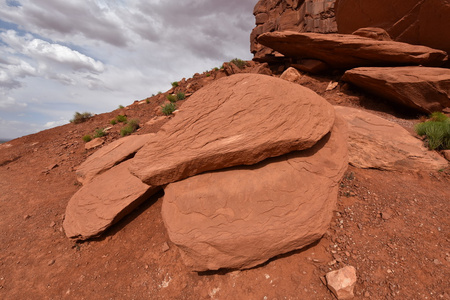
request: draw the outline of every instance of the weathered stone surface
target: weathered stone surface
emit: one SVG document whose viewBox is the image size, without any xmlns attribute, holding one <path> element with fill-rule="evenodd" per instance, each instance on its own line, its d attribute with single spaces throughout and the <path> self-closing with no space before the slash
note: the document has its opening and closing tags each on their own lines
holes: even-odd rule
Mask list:
<svg viewBox="0 0 450 300">
<path fill-rule="evenodd" d="M 384 29 L 376 27 L 367 27 L 363 28 L 360 28 L 352 33 L 354 35 L 358 35 L 364 37 L 370 38 L 375 40 L 384 41 L 390 41 L 392 40 L 389 35 Z"/>
<path fill-rule="evenodd" d="M 325 71 L 330 69 L 330 66 L 329 66 L 325 63 L 319 60 L 311 59 L 303 59 L 294 64 L 291 66 L 302 71 L 314 74 L 318 74 Z"/>
<path fill-rule="evenodd" d="M 262 263 L 274 256 L 304 247 L 320 238 L 327 230 L 337 198 L 338 182 L 347 168 L 347 130 L 345 122 L 340 116 L 330 134 L 327 135 L 312 148 L 269 159 L 252 166 L 232 168 L 220 171 L 205 173 L 166 186 L 162 210 L 162 214 L 170 239 L 179 247 L 183 260 L 194 271 L 216 270 L 222 268 L 249 268 Z"/>
<path fill-rule="evenodd" d="M 448 33 L 448 28 L 450 28 L 450 2 L 446 0 L 399 0 L 395 1 L 387 0 L 338 0 L 336 3 L 336 17 L 339 33 L 350 33 L 362 27 L 380 27 L 386 30 L 394 40 L 414 44 L 425 45 L 434 48 L 443 50 L 450 54 L 450 39 Z"/>
<path fill-rule="evenodd" d="M 419 67 L 398 67 L 394 68 L 390 67 L 382 68 L 369 67 L 367 68 L 358 68 L 347 71 L 341 79 L 347 81 L 365 90 L 405 106 L 422 112 L 429 113 L 436 111 L 441 111 L 447 107 L 450 107 L 450 69 L 441 68 Z"/>
<path fill-rule="evenodd" d="M 450 161 L 450 150 L 445 150 L 441 151 L 443 152 L 445 158 L 449 161 Z"/>
<path fill-rule="evenodd" d="M 85 149 L 88 150 L 93 149 L 100 146 L 104 143 L 104 138 L 96 138 L 90 141 L 85 144 Z"/>
<path fill-rule="evenodd" d="M 423 46 L 412 45 L 393 41 L 379 41 L 355 35 L 333 34 L 305 33 L 301 33 L 289 31 L 283 32 L 274 32 L 262 34 L 258 38 L 258 42 L 275 50 L 289 57 L 296 58 L 312 58 L 320 60 L 335 68 L 340 68 L 345 69 L 364 66 L 385 66 L 408 65 L 441 66 L 447 59 L 447 54 L 443 51 Z"/>
<path fill-rule="evenodd" d="M 260 61 L 270 61 L 274 53 L 271 49 L 265 47 L 257 42 L 257 37 L 263 33 L 275 31 L 279 31 L 290 30 L 300 32 L 317 32 L 324 33 L 337 32 L 337 26 L 334 17 L 334 4 L 335 0 L 291 0 L 287 1 L 269 0 L 260 0 L 255 6 L 254 11 L 256 27 L 253 30 L 250 37 L 251 47 L 251 52 L 254 53 L 254 59 Z"/>
<path fill-rule="evenodd" d="M 399 125 L 362 110 L 354 108 L 335 106 L 336 113 L 341 115 L 348 121 L 349 135 L 349 161 L 351 165 L 361 168 L 372 168 L 386 170 L 403 170 L 407 171 L 422 170 L 438 170 L 446 167 L 448 164 L 446 160 L 433 151 L 428 151 L 424 146 L 421 140 L 414 137 L 407 131 Z"/>
<path fill-rule="evenodd" d="M 133 156 L 154 134 L 146 134 L 144 135 L 133 135 L 119 139 L 100 149 L 87 158 L 77 169 L 76 173 L 77 175 L 77 180 L 82 183 L 86 183 L 92 180 L 96 176 L 110 169 L 121 162 Z"/>
<path fill-rule="evenodd" d="M 347 266 L 338 270 L 330 272 L 326 274 L 326 278 L 328 287 L 339 300 L 350 299 L 354 297 L 353 291 L 357 281 L 356 270 L 353 266 Z"/>
<path fill-rule="evenodd" d="M 129 173 L 128 168 L 131 161 L 125 161 L 102 174 L 96 177 L 90 182 L 82 187 L 70 200 L 66 208 L 65 217 L 63 225 L 67 237 L 82 240 L 98 236 L 108 228 L 130 212 L 139 205 L 157 190 L 143 183 L 137 178 Z"/>
<path fill-rule="evenodd" d="M 280 79 L 286 80 L 292 82 L 297 82 L 302 76 L 298 70 L 292 67 L 289 67 L 288 69 L 284 71 L 282 75 L 281 74 Z"/>
<path fill-rule="evenodd" d="M 159 186 L 203 172 L 239 165 L 251 165 L 270 157 L 278 156 L 292 151 L 310 148 L 330 130 L 334 122 L 334 109 L 326 100 L 307 88 L 280 79 L 258 74 L 237 74 L 216 81 L 198 91 L 187 100 L 178 114 L 163 126 L 160 130 L 133 158 L 130 170 L 148 185 Z"/>
</svg>

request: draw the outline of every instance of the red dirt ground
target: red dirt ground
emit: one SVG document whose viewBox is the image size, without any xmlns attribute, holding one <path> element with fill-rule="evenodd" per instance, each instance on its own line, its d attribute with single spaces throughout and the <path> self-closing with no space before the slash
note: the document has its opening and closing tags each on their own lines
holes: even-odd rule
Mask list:
<svg viewBox="0 0 450 300">
<path fill-rule="evenodd" d="M 307 248 L 277 257 L 258 267 L 242 271 L 224 271 L 200 273 L 190 272 L 183 264 L 176 248 L 169 240 L 160 214 L 161 202 L 164 196 L 162 192 L 152 197 L 131 214 L 114 226 L 100 239 L 77 244 L 65 237 L 62 226 L 66 204 L 79 187 L 73 170 L 96 150 L 85 150 L 81 137 L 99 127 L 107 127 L 111 119 L 120 114 L 140 119 L 142 128 L 135 134 L 156 132 L 162 124 L 149 126 L 144 123 L 159 113 L 159 105 L 165 101 L 163 94 L 120 110 L 95 116 L 85 123 L 65 125 L 14 140 L 0 146 L 0 299 L 271 299 L 335 299 L 322 280 L 326 273 L 346 265 L 353 265 L 357 270 L 358 281 L 355 290 L 355 299 L 450 299 L 450 220 L 449 216 L 450 184 L 450 169 L 433 172 L 391 172 L 349 168 L 341 184 L 337 207 L 329 230 L 321 240 Z M 364 95 L 346 86 L 340 86 L 336 90 L 325 92 L 328 82 L 339 76 L 305 77 L 301 82 L 335 104 L 363 107 L 400 124 L 411 131 L 417 117 L 407 116 L 379 99 Z M 198 87 L 208 83 L 215 75 L 207 77 L 203 74 L 187 81 Z M 106 144 L 120 137 L 119 132 L 122 124 L 113 126 L 107 137 Z M 178 88 L 186 88 L 186 83 Z"/>
</svg>

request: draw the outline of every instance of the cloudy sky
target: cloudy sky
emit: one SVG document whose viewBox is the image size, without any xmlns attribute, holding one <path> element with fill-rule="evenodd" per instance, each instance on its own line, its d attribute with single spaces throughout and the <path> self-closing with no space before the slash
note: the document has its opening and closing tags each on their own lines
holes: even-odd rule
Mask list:
<svg viewBox="0 0 450 300">
<path fill-rule="evenodd" d="M 115 110 L 120 104 L 124 106 L 170 88 L 170 83 L 221 65 L 235 57 L 247 60 L 252 58 L 249 49 L 249 36 L 254 25 L 253 8 L 257 0 L 52 0 L 0 0 L 0 138 L 14 138 L 66 123 L 71 119 L 75 111 L 99 113 Z"/>
</svg>

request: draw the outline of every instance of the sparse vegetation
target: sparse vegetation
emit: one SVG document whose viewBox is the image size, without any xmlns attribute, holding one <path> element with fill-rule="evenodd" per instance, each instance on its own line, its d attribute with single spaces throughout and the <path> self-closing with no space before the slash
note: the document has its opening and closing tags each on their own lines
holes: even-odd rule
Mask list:
<svg viewBox="0 0 450 300">
<path fill-rule="evenodd" d="M 167 116 L 173 113 L 176 109 L 177 108 L 175 103 L 171 102 L 172 103 L 169 103 L 165 105 L 161 106 L 162 110 L 162 113 Z"/>
<path fill-rule="evenodd" d="M 116 119 L 112 119 L 110 122 L 111 125 L 116 125 L 117 123 Z"/>
<path fill-rule="evenodd" d="M 415 129 L 418 135 L 425 136 L 425 140 L 429 149 L 434 150 L 441 150 L 450 149 L 450 119 L 444 114 L 440 112 L 435 112 L 431 114 L 429 121 L 424 122 L 420 123 L 415 126 Z"/>
<path fill-rule="evenodd" d="M 149 98 L 145 98 L 147 99 L 145 100 L 148 105 L 150 103 L 150 99 Z"/>
<path fill-rule="evenodd" d="M 71 123 L 77 124 L 82 123 L 86 121 L 93 116 L 92 115 L 92 114 L 88 112 L 81 113 L 77 112 L 75 112 L 73 119 L 70 120 Z"/>
<path fill-rule="evenodd" d="M 240 69 L 241 69 L 245 68 L 246 64 L 246 62 L 240 59 L 236 58 L 235 58 L 230 61 L 230 63 L 236 64 L 235 65 Z"/>
<path fill-rule="evenodd" d="M 127 117 L 124 115 L 119 115 L 116 117 L 116 121 L 119 122 L 127 122 Z"/>
<path fill-rule="evenodd" d="M 178 92 L 176 96 L 178 100 L 184 100 L 185 98 L 186 97 L 184 92 Z"/>
<path fill-rule="evenodd" d="M 176 95 L 169 94 L 166 96 L 167 100 L 168 100 L 173 103 L 174 102 L 176 102 L 178 100 Z"/>
<path fill-rule="evenodd" d="M 212 74 L 208 73 L 207 72 L 206 77 L 210 77 L 211 75 Z"/>
<path fill-rule="evenodd" d="M 88 134 L 86 135 L 85 135 L 82 137 L 83 141 L 87 143 L 88 142 L 92 140 L 92 136 Z"/>
<path fill-rule="evenodd" d="M 173 82 L 171 83 L 172 87 L 178 87 L 179 83 L 175 81 L 176 82 Z"/>
<path fill-rule="evenodd" d="M 97 138 L 105 136 L 106 134 L 105 130 L 103 128 L 99 128 L 97 129 L 96 130 L 94 136 L 94 138 Z"/>
<path fill-rule="evenodd" d="M 128 121 L 127 125 L 122 128 L 120 132 L 121 136 L 126 136 L 136 131 L 139 127 L 139 120 L 137 119 L 130 119 L 132 120 Z"/>
<path fill-rule="evenodd" d="M 125 107 L 123 105 L 118 105 L 120 106 L 117 108 L 122 109 Z"/>
</svg>

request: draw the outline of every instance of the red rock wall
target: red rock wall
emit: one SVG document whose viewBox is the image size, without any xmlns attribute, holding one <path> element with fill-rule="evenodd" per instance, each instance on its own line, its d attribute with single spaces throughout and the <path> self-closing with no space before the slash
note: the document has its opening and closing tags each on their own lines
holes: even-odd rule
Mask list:
<svg viewBox="0 0 450 300">
<path fill-rule="evenodd" d="M 269 61 L 276 55 L 272 50 L 257 43 L 256 38 L 260 35 L 267 32 L 291 30 L 298 32 L 307 32 L 330 33 L 337 32 L 337 26 L 335 21 L 334 8 L 335 0 L 260 0 L 255 6 L 254 11 L 256 27 L 252 31 L 250 39 L 251 43 L 251 51 L 254 55 L 254 60 L 259 61 Z"/>
<path fill-rule="evenodd" d="M 339 33 L 351 33 L 356 30 L 363 27 L 379 27 L 385 29 L 394 40 L 414 44 L 419 44 L 446 51 L 450 54 L 450 0 L 355 0 L 336 0 L 336 19 Z"/>
</svg>

